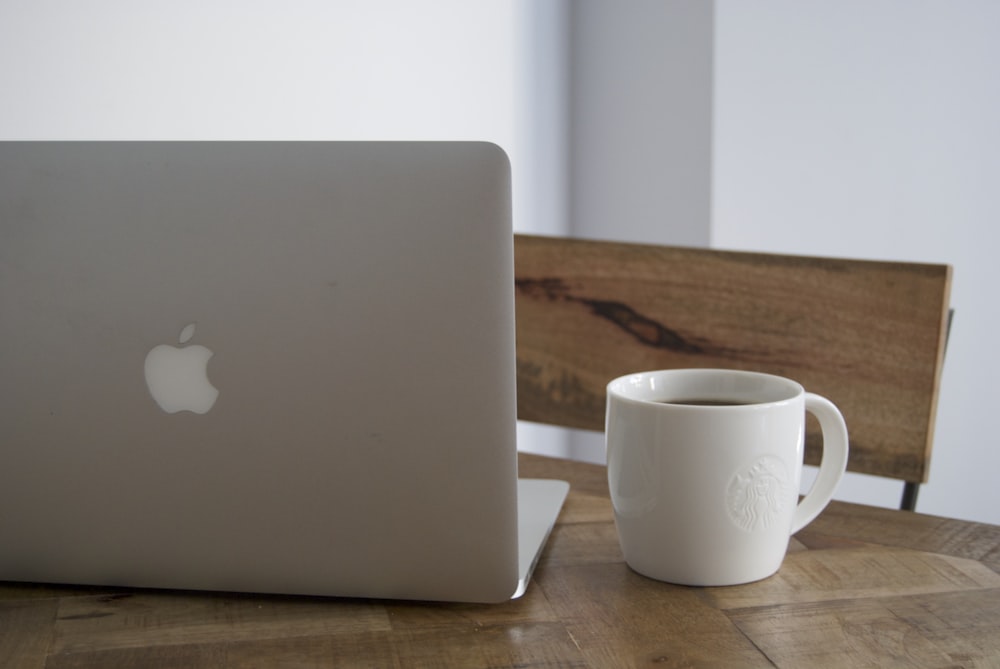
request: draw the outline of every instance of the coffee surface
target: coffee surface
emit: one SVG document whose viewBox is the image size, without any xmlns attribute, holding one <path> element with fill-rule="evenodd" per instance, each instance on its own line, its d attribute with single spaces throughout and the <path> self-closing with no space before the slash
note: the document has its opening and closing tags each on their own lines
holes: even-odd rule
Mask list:
<svg viewBox="0 0 1000 669">
<path fill-rule="evenodd" d="M 668 404 L 691 406 L 743 406 L 752 404 L 752 402 L 741 401 L 737 400 L 717 399 L 696 399 L 670 399 L 658 400 L 658 402 Z"/>
</svg>

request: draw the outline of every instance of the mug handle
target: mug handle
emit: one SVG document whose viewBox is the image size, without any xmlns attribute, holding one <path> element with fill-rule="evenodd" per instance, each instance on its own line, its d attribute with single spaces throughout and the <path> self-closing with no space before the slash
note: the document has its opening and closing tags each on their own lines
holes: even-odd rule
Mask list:
<svg viewBox="0 0 1000 669">
<path fill-rule="evenodd" d="M 833 494 L 846 469 L 848 454 L 848 436 L 846 424 L 840 412 L 834 404 L 825 398 L 811 393 L 805 393 L 805 408 L 819 420 L 823 439 L 823 450 L 820 468 L 812 488 L 796 508 L 792 521 L 791 534 L 795 534 L 815 519 L 826 507 L 832 498 Z"/>
</svg>

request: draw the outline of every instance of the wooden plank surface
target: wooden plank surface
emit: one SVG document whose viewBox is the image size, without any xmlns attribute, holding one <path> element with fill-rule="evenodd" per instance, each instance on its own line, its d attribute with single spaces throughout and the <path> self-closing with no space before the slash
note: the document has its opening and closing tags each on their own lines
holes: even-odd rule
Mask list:
<svg viewBox="0 0 1000 669">
<path fill-rule="evenodd" d="M 775 576 L 756 583 L 722 588 L 689 588 L 657 582 L 634 573 L 624 564 L 616 539 L 604 467 L 521 454 L 521 475 L 568 479 L 573 487 L 529 590 L 521 600 L 499 605 L 399 602 L 166 591 L 0 584 L 0 667 L 50 668 L 181 667 L 676 667 L 1000 666 L 1000 527 L 835 502 L 816 521 L 792 539 L 783 567 Z"/>
<path fill-rule="evenodd" d="M 721 367 L 762 371 L 787 376 L 833 401 L 843 411 L 851 436 L 850 470 L 918 482 L 926 480 L 946 330 L 951 271 L 949 266 L 800 257 L 525 236 L 515 238 L 518 395 L 518 416 L 526 420 L 603 431 L 606 383 L 619 375 L 644 370 L 687 367 Z M 819 463 L 819 427 L 810 421 L 806 460 Z"/>
</svg>

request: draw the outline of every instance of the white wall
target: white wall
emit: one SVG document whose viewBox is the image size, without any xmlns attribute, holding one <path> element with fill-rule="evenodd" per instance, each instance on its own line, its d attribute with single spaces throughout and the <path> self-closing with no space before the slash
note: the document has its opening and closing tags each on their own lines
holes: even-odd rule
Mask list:
<svg viewBox="0 0 1000 669">
<path fill-rule="evenodd" d="M 289 3 L 272 0 L 182 0 L 154 3 L 119 0 L 8 0 L 0 5 L 0 80 L 4 93 L 0 130 L 6 137 L 221 139 L 412 138 L 416 137 L 485 138 L 512 145 L 516 79 L 514 58 L 519 4 L 499 1 L 470 3 L 454 0 L 414 3 L 395 0 L 305 0 Z"/>
<path fill-rule="evenodd" d="M 653 241 L 703 246 L 710 242 L 708 224 L 711 199 L 712 37 L 712 3 L 699 0 L 631 0 L 625 4 L 599 0 L 575 0 L 570 10 L 570 101 L 568 124 L 571 132 L 569 201 L 573 234 L 582 237 Z"/>
<path fill-rule="evenodd" d="M 947 263 L 954 265 L 952 304 L 957 310 L 947 353 L 929 483 L 920 489 L 919 511 L 1000 523 L 1000 493 L 995 481 L 1000 468 L 1000 446 L 993 413 L 1000 360 L 991 354 L 1000 325 L 996 288 L 1000 282 L 1000 118 L 1000 5 L 992 0 L 836 2 L 781 0 L 750 4 L 736 0 L 716 0 L 712 246 L 727 248 Z M 890 506 L 899 502 L 899 484 L 854 476 L 842 488 L 841 497 Z"/>
</svg>

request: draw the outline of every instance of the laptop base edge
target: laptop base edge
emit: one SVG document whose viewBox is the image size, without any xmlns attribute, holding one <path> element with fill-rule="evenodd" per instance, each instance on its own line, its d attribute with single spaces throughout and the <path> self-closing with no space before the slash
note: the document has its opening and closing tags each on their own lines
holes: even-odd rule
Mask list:
<svg viewBox="0 0 1000 669">
<path fill-rule="evenodd" d="M 519 552 L 519 579 L 517 589 L 510 599 L 517 599 L 526 592 L 530 579 L 567 496 L 570 486 L 566 481 L 547 479 L 533 479 L 519 478 L 518 483 L 518 530 Z"/>
</svg>

